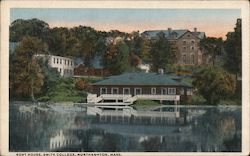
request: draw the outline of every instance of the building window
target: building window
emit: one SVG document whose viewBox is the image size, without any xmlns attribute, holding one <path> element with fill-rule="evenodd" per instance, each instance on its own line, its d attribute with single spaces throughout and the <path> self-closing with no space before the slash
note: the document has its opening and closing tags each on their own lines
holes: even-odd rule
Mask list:
<svg viewBox="0 0 250 156">
<path fill-rule="evenodd" d="M 187 89 L 187 95 L 192 95 L 193 93 L 192 89 Z"/>
<path fill-rule="evenodd" d="M 186 41 L 184 39 L 183 42 L 184 46 L 186 43 Z"/>
<path fill-rule="evenodd" d="M 66 60 L 64 60 L 65 64 L 66 66 Z"/>
<path fill-rule="evenodd" d="M 191 63 L 194 64 L 195 60 L 194 55 L 193 53 L 191 56 Z"/>
<path fill-rule="evenodd" d="M 175 95 L 176 93 L 176 88 L 168 88 L 168 94 L 171 95 Z"/>
<path fill-rule="evenodd" d="M 186 48 L 187 47 L 183 46 L 183 50 L 186 50 Z"/>
<path fill-rule="evenodd" d="M 151 88 L 151 94 L 156 94 L 156 88 Z"/>
<path fill-rule="evenodd" d="M 62 64 L 62 59 L 60 59 L 60 64 Z"/>
<path fill-rule="evenodd" d="M 187 36 L 188 37 L 190 37 L 189 33 Z"/>
<path fill-rule="evenodd" d="M 68 61 L 68 67 L 69 65 L 69 59 Z"/>
<path fill-rule="evenodd" d="M 183 87 L 182 89 L 181 87 L 180 94 L 183 95 L 184 95 L 185 92 Z"/>
<path fill-rule="evenodd" d="M 130 88 L 123 88 L 123 94 L 130 94 Z"/>
<path fill-rule="evenodd" d="M 167 95 L 167 88 L 161 88 L 161 94 L 163 95 Z"/>
<path fill-rule="evenodd" d="M 192 39 L 191 43 L 194 44 L 195 43 Z"/>
<path fill-rule="evenodd" d="M 71 60 L 71 67 L 73 65 Z"/>
<path fill-rule="evenodd" d="M 57 57 L 57 65 L 59 63 L 59 59 Z"/>
<path fill-rule="evenodd" d="M 191 46 L 191 50 L 194 50 L 194 46 Z"/>
<path fill-rule="evenodd" d="M 100 90 L 100 94 L 107 94 L 107 88 L 105 87 L 101 87 Z"/>
<path fill-rule="evenodd" d="M 186 64 L 186 55 L 184 53 L 183 58 L 183 63 Z"/>
<path fill-rule="evenodd" d="M 140 88 L 135 88 L 134 90 L 134 94 L 137 95 L 143 94 L 142 93 L 142 89 Z"/>
<path fill-rule="evenodd" d="M 119 89 L 117 88 L 111 88 L 111 94 L 119 94 Z"/>
<path fill-rule="evenodd" d="M 53 58 L 53 61 L 55 65 L 56 60 L 55 62 L 55 58 Z"/>
</svg>

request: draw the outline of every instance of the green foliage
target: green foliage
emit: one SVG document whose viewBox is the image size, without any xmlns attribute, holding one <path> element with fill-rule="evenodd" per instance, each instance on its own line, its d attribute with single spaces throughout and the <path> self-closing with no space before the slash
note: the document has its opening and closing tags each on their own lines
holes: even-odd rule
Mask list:
<svg viewBox="0 0 250 156">
<path fill-rule="evenodd" d="M 158 71 L 159 68 L 163 68 L 164 69 L 168 64 L 172 64 L 175 62 L 176 58 L 176 53 L 174 53 L 171 49 L 169 42 L 165 36 L 164 37 L 164 33 L 159 33 L 157 38 L 156 40 L 152 42 L 150 52 L 150 59 L 152 63 L 151 70 L 155 72 Z"/>
<path fill-rule="evenodd" d="M 236 24 L 235 31 L 230 33 L 228 33 L 226 41 L 225 40 L 224 45 L 226 53 L 225 65 L 224 66 L 226 69 L 232 73 L 237 75 L 237 74 L 241 75 L 242 69 L 242 40 L 241 21 L 239 20 Z"/>
<path fill-rule="evenodd" d="M 10 63 L 10 77 L 9 75 L 10 83 L 10 96 L 12 97 L 29 96 L 34 100 L 34 94 L 38 93 L 43 85 L 44 81 L 44 77 L 42 73 L 42 70 L 36 59 L 32 58 L 35 53 L 41 53 L 44 51 L 44 47 L 42 41 L 35 37 L 33 37 L 27 36 L 26 38 L 25 36 L 17 47 L 14 55 Z"/>
<path fill-rule="evenodd" d="M 64 101 L 79 102 L 83 102 L 86 100 L 87 94 L 85 90 L 79 90 L 75 88 L 75 84 L 76 80 L 73 78 L 61 78 L 54 87 L 49 90 L 47 90 L 49 91 L 37 99 L 42 101 L 42 100 L 54 102 Z"/>
<path fill-rule="evenodd" d="M 222 54 L 223 42 L 222 38 L 209 37 L 202 39 L 200 42 L 201 47 L 205 48 L 212 57 L 212 64 L 215 65 L 216 57 L 217 56 Z"/>
<path fill-rule="evenodd" d="M 106 53 L 103 58 L 103 64 L 105 67 L 109 69 L 115 73 L 121 73 L 129 69 L 129 48 L 126 44 L 125 42 L 121 41 L 117 42 L 119 43 L 109 45 Z"/>
<path fill-rule="evenodd" d="M 214 105 L 218 104 L 220 100 L 225 99 L 227 98 L 225 97 L 231 96 L 234 94 L 236 86 L 236 81 L 234 76 L 228 73 L 224 70 L 220 68 L 209 67 L 207 68 L 202 70 L 194 76 L 194 80 L 193 85 L 197 88 L 199 93 L 207 100 L 208 104 L 210 104 Z"/>
<path fill-rule="evenodd" d="M 37 59 L 42 69 L 42 70 L 44 77 L 44 84 L 39 94 L 42 95 L 46 94 L 46 93 L 51 91 L 49 90 L 51 90 L 56 86 L 60 79 L 60 75 L 57 70 L 58 69 L 52 68 L 48 65 L 48 60 L 46 59 Z"/>
<path fill-rule="evenodd" d="M 48 33 L 49 29 L 49 25 L 43 21 L 33 18 L 35 19 L 22 20 L 24 19 L 18 19 L 12 22 L 10 26 L 10 41 L 13 42 L 17 42 L 21 41 L 23 37 L 28 36 L 37 37 L 41 39 L 45 39 L 43 38 L 50 33 Z"/>
<path fill-rule="evenodd" d="M 147 100 L 137 100 L 133 105 L 135 108 L 140 109 L 144 109 L 152 107 L 159 106 L 161 105 L 159 101 Z"/>
<path fill-rule="evenodd" d="M 186 99 L 188 100 L 184 102 L 184 104 L 191 105 L 200 105 L 207 104 L 205 102 L 207 101 L 200 95 L 194 95 L 188 99 Z"/>
</svg>

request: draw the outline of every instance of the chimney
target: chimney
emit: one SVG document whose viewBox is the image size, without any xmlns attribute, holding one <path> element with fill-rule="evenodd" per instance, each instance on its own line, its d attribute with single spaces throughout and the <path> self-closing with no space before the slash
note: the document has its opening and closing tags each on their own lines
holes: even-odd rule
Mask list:
<svg viewBox="0 0 250 156">
<path fill-rule="evenodd" d="M 158 69 L 158 74 L 163 75 L 164 74 L 164 70 L 161 68 Z"/>
<path fill-rule="evenodd" d="M 194 28 L 194 32 L 197 32 L 197 28 Z"/>
</svg>

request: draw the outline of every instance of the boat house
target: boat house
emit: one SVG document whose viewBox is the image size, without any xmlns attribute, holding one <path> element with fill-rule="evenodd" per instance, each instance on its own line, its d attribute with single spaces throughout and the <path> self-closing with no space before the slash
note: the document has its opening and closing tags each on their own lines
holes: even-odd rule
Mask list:
<svg viewBox="0 0 250 156">
<path fill-rule="evenodd" d="M 150 100 L 169 101 L 173 101 L 176 105 L 183 98 L 192 95 L 192 86 L 187 83 L 182 81 L 178 76 L 174 75 L 168 75 L 161 73 L 151 73 L 135 72 L 130 73 L 124 73 L 120 75 L 110 76 L 105 79 L 92 84 L 92 93 L 88 95 L 87 100 L 88 103 L 91 103 L 103 105 L 129 105 L 138 100 Z"/>
</svg>

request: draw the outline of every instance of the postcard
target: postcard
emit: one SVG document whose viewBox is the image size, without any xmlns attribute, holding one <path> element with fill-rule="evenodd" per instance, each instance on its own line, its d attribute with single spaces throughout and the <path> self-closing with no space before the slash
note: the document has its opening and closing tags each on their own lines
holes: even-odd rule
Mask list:
<svg viewBox="0 0 250 156">
<path fill-rule="evenodd" d="M 1 1 L 1 132 L 1 155 L 28 156 L 114 156 L 137 155 L 249 155 L 249 44 L 249 1 L 244 1 Z"/>
</svg>

